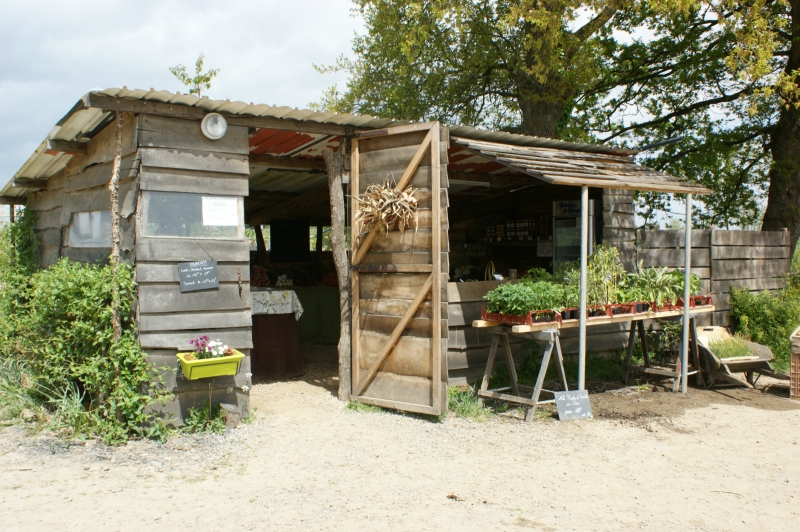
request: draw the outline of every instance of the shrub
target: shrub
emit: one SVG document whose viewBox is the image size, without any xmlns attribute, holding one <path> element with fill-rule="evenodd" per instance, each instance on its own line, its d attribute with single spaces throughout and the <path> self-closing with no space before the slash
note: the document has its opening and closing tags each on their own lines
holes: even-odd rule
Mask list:
<svg viewBox="0 0 800 532">
<path fill-rule="evenodd" d="M 769 347 L 773 351 L 775 369 L 784 372 L 788 371 L 791 353 L 790 335 L 800 323 L 800 290 L 790 285 L 785 289 L 774 292 L 751 293 L 743 289 L 732 289 L 731 294 L 731 316 L 735 320 L 737 333 L 752 341 Z"/>
<path fill-rule="evenodd" d="M 32 231 L 27 230 L 35 225 L 34 211 L 27 211 L 20 220 L 0 235 L 3 242 L 0 300 L 0 356 L 5 365 L 19 367 L 25 375 L 15 386 L 7 385 L 3 394 L 21 394 L 47 409 L 58 432 L 68 436 L 96 435 L 111 443 L 123 442 L 131 435 L 163 438 L 167 431 L 164 423 L 149 412 L 152 403 L 168 399 L 159 376 L 147 362 L 135 336 L 132 307 L 135 297 L 132 267 L 123 264 L 118 267 L 117 284 L 120 296 L 123 331 L 119 342 L 114 342 L 112 324 L 112 270 L 110 266 L 92 266 L 62 260 L 48 269 L 35 271 L 36 256 L 31 253 Z"/>
</svg>

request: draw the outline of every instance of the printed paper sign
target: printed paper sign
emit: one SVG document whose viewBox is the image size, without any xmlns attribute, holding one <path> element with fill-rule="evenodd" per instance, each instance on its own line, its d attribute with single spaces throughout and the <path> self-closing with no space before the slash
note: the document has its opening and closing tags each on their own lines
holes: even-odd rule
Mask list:
<svg viewBox="0 0 800 532">
<path fill-rule="evenodd" d="M 239 225 L 238 199 L 234 197 L 212 197 L 202 196 L 202 217 L 204 226 L 231 227 L 235 227 Z"/>
</svg>

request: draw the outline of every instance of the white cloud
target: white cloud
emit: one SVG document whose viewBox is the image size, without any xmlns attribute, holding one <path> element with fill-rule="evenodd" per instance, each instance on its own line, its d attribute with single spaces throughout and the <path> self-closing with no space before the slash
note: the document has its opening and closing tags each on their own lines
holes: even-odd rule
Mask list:
<svg viewBox="0 0 800 532">
<path fill-rule="evenodd" d="M 100 87 L 152 88 L 186 92 L 184 87 L 169 73 L 168 68 L 182 62 L 192 72 L 197 55 L 205 52 L 205 67 L 221 69 L 207 95 L 217 98 L 303 107 L 318 99 L 325 88 L 343 80 L 343 76 L 317 74 L 311 64 L 331 64 L 339 54 L 350 54 L 354 32 L 362 30 L 362 19 L 352 17 L 350 0 L 239 1 L 179 0 L 114 2 L 95 0 L 49 2 L 0 0 L 0 124 L 0 180 L 4 183 L 21 166 L 54 125 L 85 92 Z"/>
</svg>

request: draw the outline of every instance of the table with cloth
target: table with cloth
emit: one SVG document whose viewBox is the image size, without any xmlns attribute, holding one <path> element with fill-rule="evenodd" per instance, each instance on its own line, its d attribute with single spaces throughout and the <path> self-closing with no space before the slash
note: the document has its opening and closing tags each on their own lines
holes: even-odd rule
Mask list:
<svg viewBox="0 0 800 532">
<path fill-rule="evenodd" d="M 304 374 L 300 343 L 297 326 L 297 322 L 303 314 L 303 308 L 294 290 L 251 287 L 253 348 L 251 352 L 252 373 L 262 379 L 275 380 L 295 377 Z"/>
</svg>

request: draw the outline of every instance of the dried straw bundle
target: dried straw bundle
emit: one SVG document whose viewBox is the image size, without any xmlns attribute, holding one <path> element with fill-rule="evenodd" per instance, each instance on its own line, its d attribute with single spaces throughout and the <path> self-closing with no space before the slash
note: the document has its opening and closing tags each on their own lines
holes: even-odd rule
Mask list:
<svg viewBox="0 0 800 532">
<path fill-rule="evenodd" d="M 418 190 L 410 186 L 401 191 L 396 187 L 396 183 L 387 179 L 383 184 L 370 184 L 361 198 L 354 196 L 353 198 L 358 204 L 358 209 L 356 213 L 356 222 L 361 222 L 366 231 L 371 231 L 376 226 L 381 234 L 385 234 L 397 227 L 402 234 L 407 227 L 413 226 L 416 232 L 418 220 L 418 203 L 414 195 Z"/>
</svg>

